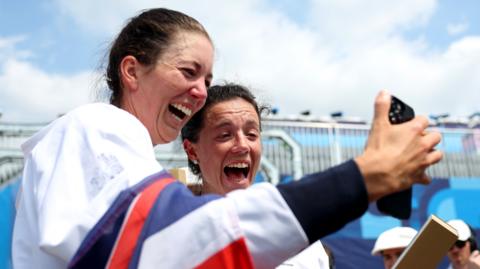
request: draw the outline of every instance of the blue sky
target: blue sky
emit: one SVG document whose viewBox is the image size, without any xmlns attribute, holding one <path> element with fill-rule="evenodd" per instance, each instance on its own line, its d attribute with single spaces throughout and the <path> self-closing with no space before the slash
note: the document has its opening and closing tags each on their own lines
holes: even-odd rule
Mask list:
<svg viewBox="0 0 480 269">
<path fill-rule="evenodd" d="M 0 29 L 0 37 L 22 36 L 24 40 L 18 43 L 17 49 L 31 51 L 35 55 L 29 60 L 40 68 L 48 72 L 64 74 L 70 74 L 88 69 L 96 68 L 101 55 L 95 55 L 106 50 L 103 40 L 107 38 L 110 34 L 92 35 L 77 25 L 72 18 L 61 14 L 53 1 L 39 0 L 40 1 L 31 0 L 13 1 L 1 0 L 0 19 L 0 23 L 5 26 Z"/>
<path fill-rule="evenodd" d="M 81 104 L 94 101 L 96 93 L 101 88 L 99 68 L 109 43 L 125 21 L 142 9 L 160 6 L 180 10 L 200 20 L 211 34 L 216 46 L 215 77 L 216 81 L 231 80 L 246 84 L 255 90 L 262 100 L 278 107 L 281 114 L 290 115 L 309 108 L 314 115 L 323 116 L 340 109 L 346 116 L 358 116 L 367 120 L 371 117 L 373 100 L 378 91 L 385 88 L 413 106 L 422 115 L 449 113 L 453 116 L 464 117 L 480 109 L 480 0 L 406 0 L 399 3 L 376 0 L 362 1 L 290 0 L 198 1 L 192 0 L 178 1 L 46 0 L 35 1 L 31 0 L 18 1 L 0 0 L 0 105 L 3 121 L 47 121 Z"/>
</svg>

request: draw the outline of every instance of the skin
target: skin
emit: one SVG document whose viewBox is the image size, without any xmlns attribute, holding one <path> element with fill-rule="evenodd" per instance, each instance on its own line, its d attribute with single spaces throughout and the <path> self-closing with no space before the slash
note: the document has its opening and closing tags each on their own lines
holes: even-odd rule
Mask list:
<svg viewBox="0 0 480 269">
<path fill-rule="evenodd" d="M 371 130 L 367 142 L 364 152 L 361 155 L 354 159 L 357 164 L 364 179 L 365 184 L 370 202 L 377 200 L 386 195 L 406 189 L 417 183 L 424 184 L 430 183 L 431 179 L 426 175 L 425 171 L 427 167 L 440 161 L 443 157 L 443 153 L 433 148 L 441 141 L 441 136 L 439 132 L 426 131 L 428 124 L 428 119 L 422 116 L 417 116 L 409 122 L 397 125 L 392 125 L 388 120 L 388 115 L 391 99 L 391 95 L 385 91 L 381 91 L 377 96 L 375 102 L 375 112 Z"/>
<path fill-rule="evenodd" d="M 167 143 L 173 141 L 178 135 L 181 129 L 191 117 L 195 113 L 204 105 L 207 94 L 207 89 L 212 79 L 213 47 L 210 41 L 203 35 L 191 32 L 182 32 L 177 34 L 172 43 L 159 58 L 153 66 L 146 66 L 142 64 L 133 56 L 124 57 L 120 66 L 124 96 L 122 100 L 121 107 L 137 117 L 147 129 L 154 145 Z M 186 113 L 180 116 L 172 113 L 172 106 L 180 108 Z"/>
<path fill-rule="evenodd" d="M 395 263 L 402 253 L 405 248 L 394 248 L 392 249 L 387 249 L 382 251 L 382 255 L 385 269 L 391 269 Z"/>
<path fill-rule="evenodd" d="M 454 269 L 465 269 L 469 268 L 468 266 L 470 255 L 471 257 L 470 247 L 470 243 L 468 240 L 463 248 L 458 248 L 457 246 L 453 245 L 451 249 L 448 251 L 447 255 Z"/>
<path fill-rule="evenodd" d="M 388 194 L 406 189 L 417 183 L 424 184 L 430 183 L 430 179 L 425 172 L 426 168 L 440 161 L 444 154 L 434 148 L 441 140 L 441 133 L 425 130 L 428 126 L 428 120 L 422 116 L 417 116 L 410 121 L 399 125 L 392 125 L 388 120 L 388 115 L 391 99 L 391 95 L 385 91 L 381 91 L 377 96 L 375 100 L 375 112 L 371 130 L 364 152 L 359 156 L 354 159 L 364 179 L 369 201 L 375 201 Z M 194 151 L 189 150 L 189 142 L 184 145 L 191 160 L 201 160 L 195 157 Z M 206 149 L 205 160 L 209 160 L 215 154 Z M 219 193 L 225 193 L 222 187 L 221 191 L 208 191 Z M 202 173 L 206 171 L 200 163 Z M 203 178 L 207 178 L 206 173 Z"/>
<path fill-rule="evenodd" d="M 387 92 L 383 91 L 377 97 L 375 103 L 375 115 L 368 141 L 364 153 L 355 159 L 364 179 L 370 201 L 375 201 L 383 196 L 409 187 L 416 182 L 426 184 L 430 182 L 424 171 L 427 167 L 441 160 L 443 154 L 433 148 L 442 140 L 438 132 L 427 132 L 428 120 L 423 117 L 416 117 L 411 121 L 401 125 L 391 125 L 388 121 L 388 113 L 391 97 Z M 248 132 L 244 131 L 243 124 L 249 117 L 253 120 L 258 120 L 255 111 L 248 102 L 244 101 L 245 105 L 225 103 L 213 105 L 207 112 L 205 125 L 199 135 L 199 142 L 194 144 L 187 140 L 184 141 L 184 147 L 190 159 L 198 161 L 204 180 L 204 188 L 203 193 L 214 193 L 225 194 L 234 189 L 246 188 L 251 184 L 253 176 L 246 180 L 239 180 L 240 184 L 232 184 L 225 174 L 223 168 L 231 162 L 242 160 L 248 161 L 248 157 L 253 148 L 249 146 Z M 404 248 L 383 251 L 385 268 L 390 268 L 394 265 Z M 229 124 L 233 130 L 223 142 L 221 129 L 217 129 L 222 125 L 223 117 L 228 122 L 236 123 L 237 114 L 246 116 L 240 116 L 237 124 Z M 254 143 L 258 149 L 258 158 L 250 157 L 259 160 L 261 153 L 261 143 L 259 141 Z M 244 150 L 240 150 L 236 145 L 243 145 Z M 250 169 L 249 175 L 258 169 Z M 398 178 L 409 178 L 403 182 Z M 234 152 L 229 150 L 235 148 Z"/>
<path fill-rule="evenodd" d="M 480 252 L 477 250 L 475 250 L 470 256 L 468 265 L 468 269 L 480 269 Z"/>
<path fill-rule="evenodd" d="M 231 100 L 218 103 L 210 107 L 206 112 L 204 125 L 199 134 L 199 139 L 197 143 L 192 143 L 185 139 L 184 146 L 190 159 L 198 161 L 202 174 L 203 181 L 202 194 L 209 193 L 215 193 L 224 195 L 232 190 L 241 189 L 245 189 L 251 185 L 259 166 L 261 155 L 260 122 L 259 118 L 253 106 L 242 98 L 236 98 Z M 225 168 L 234 166 L 241 165 L 249 167 L 247 176 L 240 172 L 232 173 L 226 173 Z"/>
</svg>

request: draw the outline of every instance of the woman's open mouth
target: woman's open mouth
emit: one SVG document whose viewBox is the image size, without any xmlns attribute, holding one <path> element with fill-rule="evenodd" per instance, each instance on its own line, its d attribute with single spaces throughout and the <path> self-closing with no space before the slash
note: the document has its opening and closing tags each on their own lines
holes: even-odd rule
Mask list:
<svg viewBox="0 0 480 269">
<path fill-rule="evenodd" d="M 171 113 L 180 121 L 184 119 L 192 114 L 192 110 L 181 104 L 175 103 L 173 104 L 169 104 L 168 108 Z"/>
<path fill-rule="evenodd" d="M 239 182 L 245 179 L 246 179 L 249 174 L 250 169 L 250 165 L 248 163 L 242 162 L 240 163 L 233 163 L 228 165 L 224 167 L 224 173 L 227 177 L 229 179 L 235 182 Z"/>
</svg>

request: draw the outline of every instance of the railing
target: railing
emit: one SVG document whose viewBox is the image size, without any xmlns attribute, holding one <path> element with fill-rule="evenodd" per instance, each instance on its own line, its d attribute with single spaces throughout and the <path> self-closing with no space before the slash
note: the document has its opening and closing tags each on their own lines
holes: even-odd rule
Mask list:
<svg viewBox="0 0 480 269">
<path fill-rule="evenodd" d="M 266 119 L 262 122 L 263 130 L 263 160 L 260 171 L 270 182 L 298 179 L 301 175 L 323 170 L 359 155 L 363 150 L 368 134 L 370 126 L 363 124 L 346 124 L 290 120 L 272 120 Z M 430 176 L 437 178 L 450 178 L 454 177 L 469 178 L 480 178 L 480 129 L 435 128 L 442 133 L 443 140 L 437 148 L 444 152 L 444 159 L 438 164 L 432 167 L 427 171 Z M 0 167 L 0 181 L 5 182 L 7 177 L 17 176 L 22 165 L 20 146 L 27 138 L 45 125 L 39 124 L 0 124 L 0 157 L 10 157 L 2 159 L 3 163 Z M 187 161 L 179 140 L 166 147 L 156 149 L 156 157 L 163 166 L 168 169 L 187 165 Z"/>
<path fill-rule="evenodd" d="M 23 167 L 23 159 L 22 157 L 14 156 L 2 156 L 4 157 L 0 157 L 0 187 L 7 183 L 11 180 L 17 177 L 21 174 Z"/>
<path fill-rule="evenodd" d="M 369 131 L 369 126 L 365 125 L 294 121 L 263 121 L 263 130 L 282 130 L 289 134 L 300 146 L 302 158 L 303 172 L 306 174 L 324 170 L 334 165 L 355 157 L 362 153 Z M 450 178 L 454 177 L 469 178 L 480 178 L 480 129 L 468 129 L 436 128 L 434 129 L 442 133 L 442 142 L 436 147 L 444 152 L 444 158 L 440 163 L 430 167 L 427 173 L 431 176 L 437 178 Z M 263 153 L 279 170 L 282 175 L 287 177 L 293 175 L 293 156 L 291 151 L 285 144 L 269 139 L 264 139 L 263 148 Z"/>
</svg>

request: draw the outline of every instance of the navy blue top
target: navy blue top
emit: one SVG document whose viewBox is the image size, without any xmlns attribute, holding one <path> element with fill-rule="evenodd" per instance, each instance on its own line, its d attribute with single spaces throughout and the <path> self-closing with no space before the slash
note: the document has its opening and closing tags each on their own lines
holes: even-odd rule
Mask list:
<svg viewBox="0 0 480 269">
<path fill-rule="evenodd" d="M 312 243 L 321 238 L 338 230 L 344 226 L 349 222 L 358 218 L 368 209 L 368 194 L 364 183 L 363 178 L 357 165 L 352 159 L 344 163 L 324 171 L 305 176 L 301 180 L 279 185 L 277 187 L 303 228 L 310 242 Z"/>
</svg>

